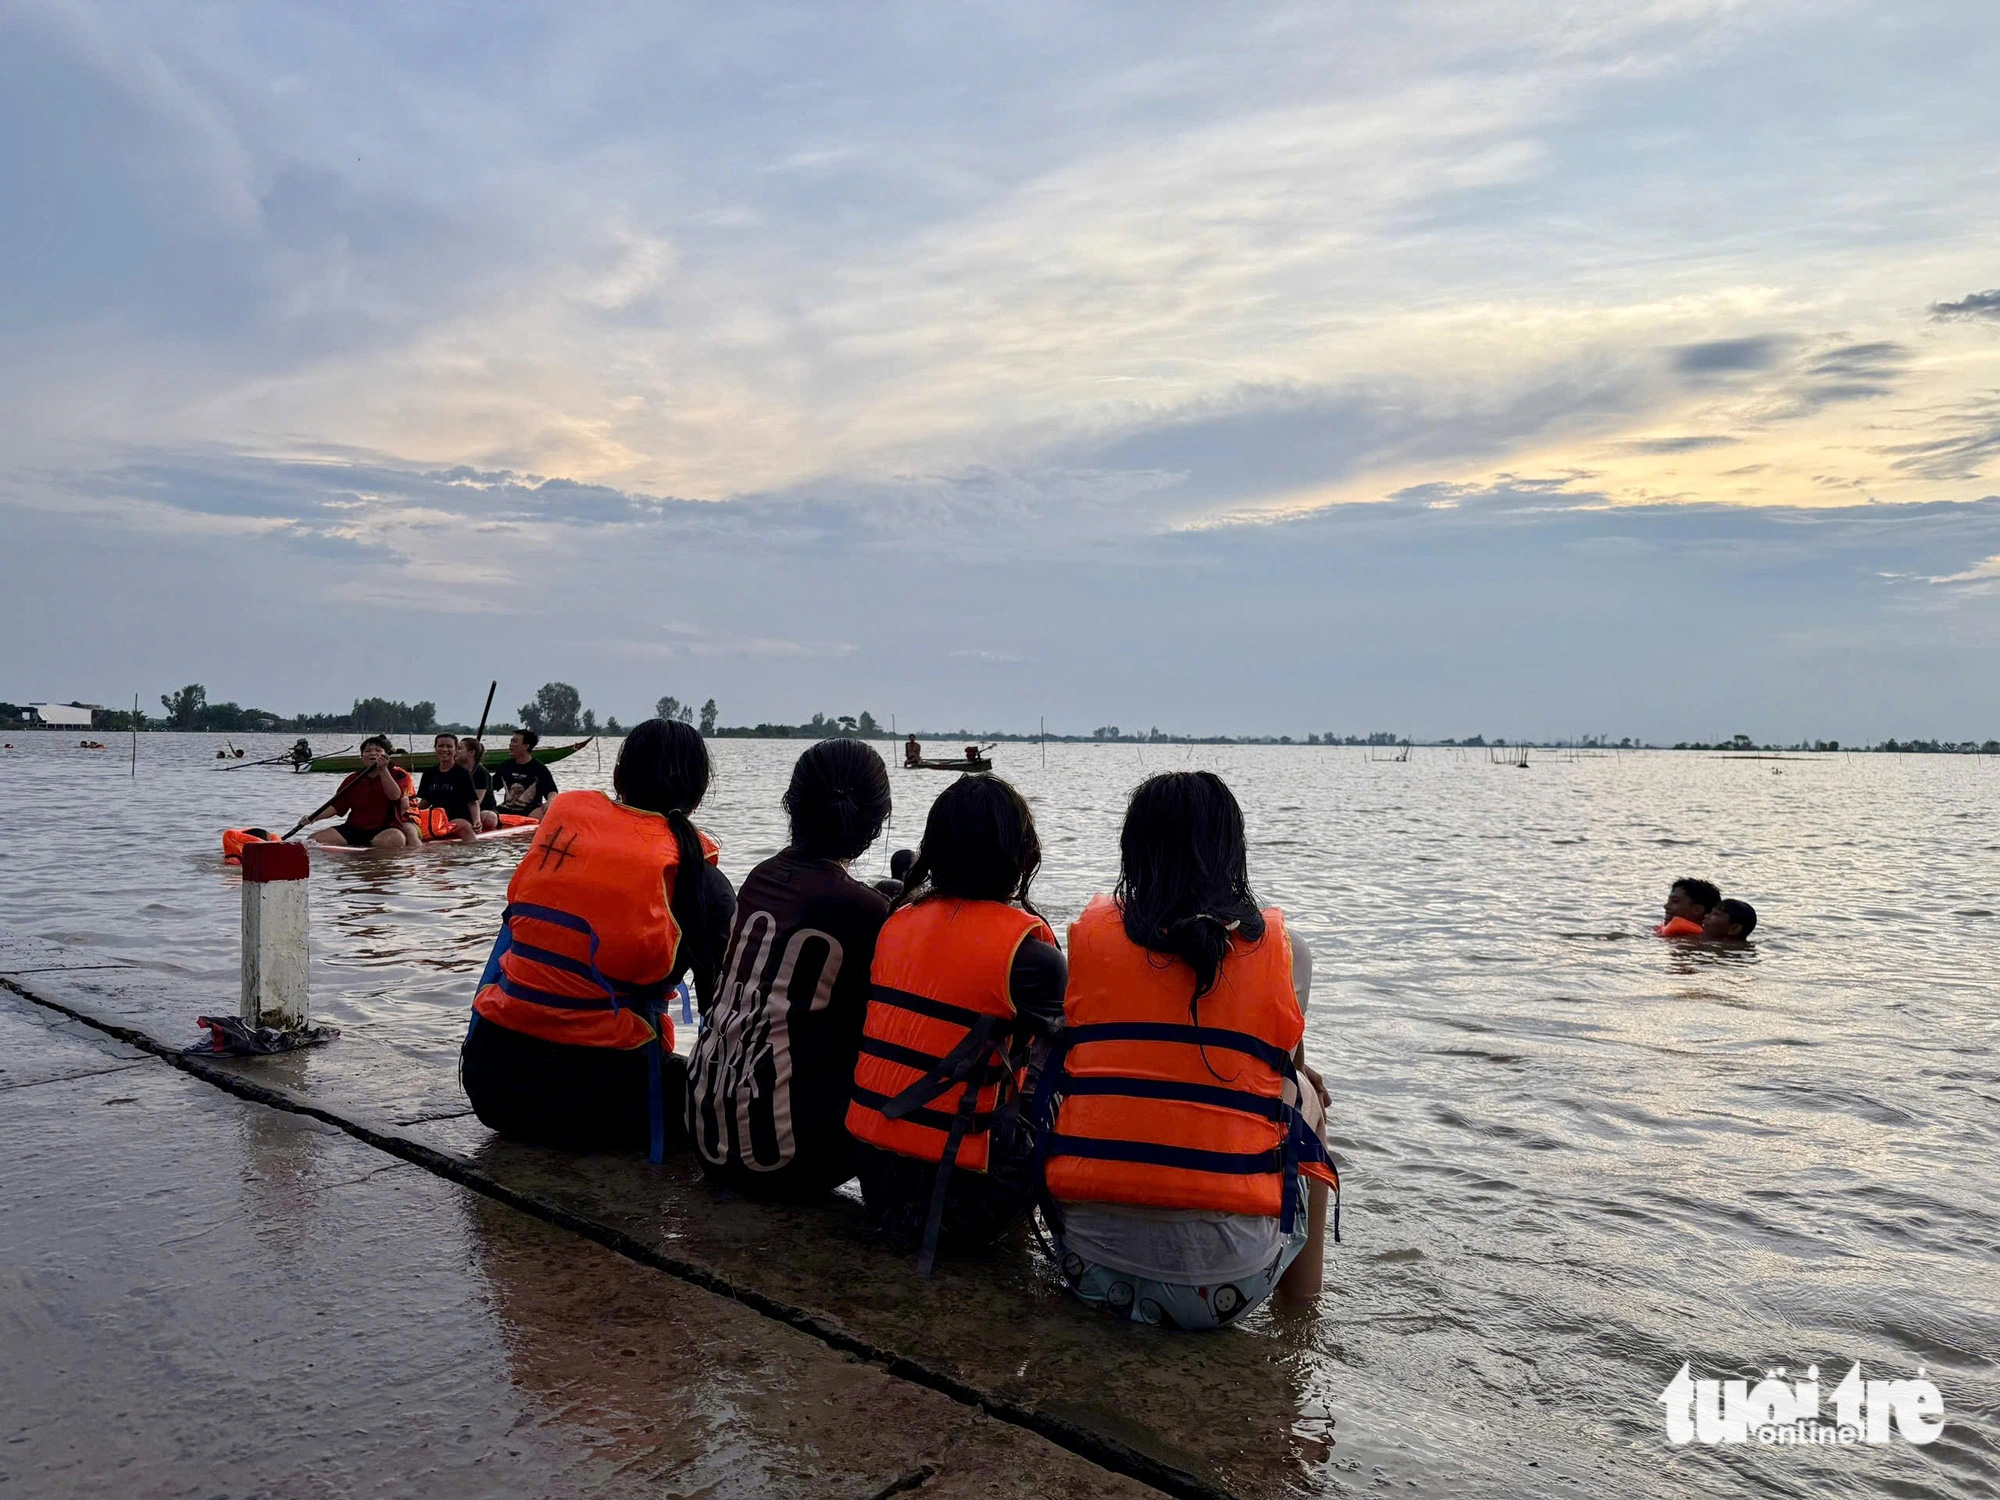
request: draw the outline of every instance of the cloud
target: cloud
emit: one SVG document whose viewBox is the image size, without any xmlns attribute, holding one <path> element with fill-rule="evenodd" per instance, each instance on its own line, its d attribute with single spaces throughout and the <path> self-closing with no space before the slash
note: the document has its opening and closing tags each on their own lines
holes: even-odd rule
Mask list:
<svg viewBox="0 0 2000 1500">
<path fill-rule="evenodd" d="M 1991 395 L 1955 405 L 1929 415 L 1923 424 L 1925 435 L 1914 440 L 1885 445 L 1882 452 L 1892 456 L 1894 468 L 1936 479 L 1974 481 L 1983 477 L 1988 463 L 2000 455 L 2000 395 Z"/>
<path fill-rule="evenodd" d="M 1726 435 L 1688 435 L 1666 438 L 1635 440 L 1623 444 L 1625 451 L 1645 455 L 1662 455 L 1700 451 L 1734 445 L 1743 442 L 1742 438 Z"/>
<path fill-rule="evenodd" d="M 2000 345 L 1941 325 L 1992 317 L 1989 292 L 1931 305 L 1937 290 L 1989 275 L 1992 40 L 1947 3 L 1883 30 L 1849 9 L 1663 0 L 1635 6 L 1277 4 L 1245 18 L 1197 4 L 968 10 L 941 25 L 909 11 L 496 10 L 469 48 L 453 20 L 359 8 L 117 8 L 79 0 L 0 13 L 0 198 L 16 208 L 0 244 L 0 524 L 24 557 L 4 604 L 53 669 L 118 673 L 137 634 L 154 661 L 201 650 L 211 602 L 263 577 L 268 633 L 361 633 L 396 671 L 437 673 L 425 634 L 478 613 L 555 677 L 576 657 L 608 696 L 704 669 L 773 718 L 832 683 L 979 716 L 980 694 L 1134 695 L 1112 718 L 1167 722 L 1183 698 L 1242 714 L 1303 696 L 1258 674 L 1267 651 L 1317 693 L 1415 718 L 1420 687 L 1442 705 L 1543 692 L 1537 677 L 1489 654 L 1490 627 L 1546 674 L 1549 638 L 1626 653 L 1576 676 L 1577 692 L 1642 713 L 1700 712 L 1698 698 L 1638 701 L 1661 622 L 1703 610 L 1761 642 L 1797 619 L 1951 655 L 1986 628 L 1977 590 L 1921 588 L 2000 551 L 1986 526 Z M 45 631 L 96 539 L 147 610 L 123 635 Z M 1884 702 L 1930 676 L 1861 642 L 1835 695 Z M 1408 688 L 1345 655 L 1353 642 L 1401 665 Z M 1215 664 L 1210 640 L 1257 643 L 1251 663 Z M 1758 702 L 1799 702 L 1774 667 Z M 1952 140 L 1911 173 L 1910 139 Z"/>
<path fill-rule="evenodd" d="M 1969 319 L 2000 320 L 2000 288 L 1970 294 L 1954 302 L 1933 302 L 1928 309 L 1931 319 L 1940 321 Z"/>
<path fill-rule="evenodd" d="M 1889 341 L 1842 345 L 1803 359 L 1799 379 L 1792 393 L 1794 403 L 1790 416 L 1811 413 L 1837 403 L 1866 400 L 1890 394 L 1900 386 L 1912 355 L 1904 345 Z"/>
<path fill-rule="evenodd" d="M 1960 572 L 1929 578 L 1928 583 L 1944 585 L 1968 583 L 1989 583 L 2000 580 L 2000 553 L 1977 561 L 1971 568 Z"/>
<path fill-rule="evenodd" d="M 1700 342 L 1681 346 L 1672 351 L 1674 367 L 1684 373 L 1699 375 L 1761 371 L 1770 369 L 1781 360 L 1791 341 L 1779 335 L 1756 335 Z"/>
</svg>

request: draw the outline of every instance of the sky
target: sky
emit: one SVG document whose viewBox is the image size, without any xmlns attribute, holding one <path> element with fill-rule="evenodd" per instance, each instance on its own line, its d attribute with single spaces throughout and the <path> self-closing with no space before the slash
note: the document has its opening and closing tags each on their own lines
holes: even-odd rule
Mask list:
<svg viewBox="0 0 2000 1500">
<path fill-rule="evenodd" d="M 507 709 L 553 678 L 630 723 L 662 695 L 718 702 L 724 724 L 868 711 L 906 726 L 1521 737 L 1991 738 L 2000 729 L 2000 45 L 1989 4 L 1730 3 L 1726 0 L 1199 5 L 103 4 L 0 0 L 0 629 L 0 700 L 146 701 L 181 684 L 289 714 L 399 696 L 471 721 L 492 678 Z"/>
</svg>

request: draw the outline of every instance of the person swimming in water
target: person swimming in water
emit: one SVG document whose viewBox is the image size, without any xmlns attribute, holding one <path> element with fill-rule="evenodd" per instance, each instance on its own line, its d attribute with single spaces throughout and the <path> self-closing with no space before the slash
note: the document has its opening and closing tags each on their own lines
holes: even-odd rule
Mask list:
<svg viewBox="0 0 2000 1500">
<path fill-rule="evenodd" d="M 1735 899 L 1722 899 L 1707 914 L 1701 923 L 1701 936 L 1705 941 L 1723 943 L 1739 943 L 1748 938 L 1755 929 L 1758 921 L 1756 910 L 1747 902 Z"/>
<path fill-rule="evenodd" d="M 915 851 L 906 848 L 897 850 L 891 855 L 889 876 L 872 882 L 873 887 L 893 901 L 902 894 L 908 872 L 916 858 Z"/>
<path fill-rule="evenodd" d="M 1696 938 L 1703 936 L 1703 922 L 1722 901 L 1719 889 L 1709 881 L 1684 876 L 1673 883 L 1664 907 L 1664 921 L 1653 929 L 1656 936 L 1671 938 Z"/>
</svg>

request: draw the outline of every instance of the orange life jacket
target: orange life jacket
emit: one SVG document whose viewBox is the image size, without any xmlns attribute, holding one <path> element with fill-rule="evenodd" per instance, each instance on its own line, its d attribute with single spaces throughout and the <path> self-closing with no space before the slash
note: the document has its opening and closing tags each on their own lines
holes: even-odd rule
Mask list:
<svg viewBox="0 0 2000 1500">
<path fill-rule="evenodd" d="M 240 863 L 242 849 L 253 842 L 279 841 L 279 837 L 261 828 L 227 829 L 222 834 L 223 861 L 230 863 Z"/>
<path fill-rule="evenodd" d="M 1339 1185 L 1323 1146 L 1285 1092 L 1299 1086 L 1293 1058 L 1305 1025 L 1292 984 L 1292 955 L 1280 910 L 1265 912 L 1266 933 L 1254 944 L 1233 936 L 1214 988 L 1198 1002 L 1199 1025 L 1189 1018 L 1195 977 L 1191 968 L 1131 942 L 1118 905 L 1100 895 L 1072 926 L 1062 1052 L 1045 1074 L 1047 1095 L 1061 1098 L 1052 1129 L 1043 1139 L 1045 1189 L 1051 1199 L 1275 1216 L 1290 1233 L 1298 1171 Z"/>
<path fill-rule="evenodd" d="M 990 1133 L 996 1112 L 1020 1090 L 1008 1050 L 1017 1014 L 1008 988 L 1015 953 L 1030 938 L 1054 944 L 1054 933 L 1040 917 L 1005 903 L 933 897 L 894 913 L 878 936 L 871 972 L 871 990 L 845 1124 L 856 1139 L 939 1167 L 919 1261 L 919 1274 L 928 1274 L 935 1260 L 949 1175 L 957 1167 L 984 1172 L 990 1161 Z"/>
<path fill-rule="evenodd" d="M 427 840 L 440 840 L 452 837 L 452 819 L 443 807 L 424 807 L 417 814 L 417 823 L 421 836 Z"/>
<path fill-rule="evenodd" d="M 1677 917 L 1668 922 L 1655 926 L 1654 931 L 1655 935 L 1663 938 L 1698 937 L 1702 935 L 1703 929 L 1700 924 L 1683 917 Z"/>
<path fill-rule="evenodd" d="M 474 1001 L 475 1025 L 481 1019 L 521 1034 L 567 1045 L 626 1049 L 650 1046 L 655 1096 L 663 1054 L 673 1048 L 673 1022 L 665 1007 L 682 933 L 669 904 L 679 862 L 679 846 L 664 816 L 616 803 L 599 791 L 569 791 L 551 801 L 537 837 L 510 879 L 502 928 Z M 663 1152 L 662 1100 L 654 1098 L 654 1160 Z M 703 835 L 704 855 L 711 864 L 717 859 L 714 843 Z"/>
</svg>

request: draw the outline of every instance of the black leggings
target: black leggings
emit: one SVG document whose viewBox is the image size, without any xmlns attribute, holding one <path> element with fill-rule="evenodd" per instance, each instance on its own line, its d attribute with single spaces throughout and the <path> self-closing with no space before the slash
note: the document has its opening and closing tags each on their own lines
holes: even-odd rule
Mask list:
<svg viewBox="0 0 2000 1500">
<path fill-rule="evenodd" d="M 514 1032 L 482 1017 L 475 1017 L 461 1052 L 460 1081 L 479 1121 L 503 1136 L 520 1142 L 583 1152 L 647 1151 L 650 1144 L 648 1048 L 596 1048 L 556 1043 Z M 666 1135 L 669 1144 L 685 1139 L 680 1116 L 687 1086 L 685 1063 L 676 1054 L 664 1055 L 662 1077 Z"/>
<path fill-rule="evenodd" d="M 1004 1117 L 995 1126 L 987 1172 L 954 1169 L 947 1183 L 940 1233 L 941 1248 L 961 1253 L 983 1249 L 995 1243 L 1027 1218 L 1037 1200 L 1032 1172 L 1033 1138 L 1018 1117 Z M 937 1165 L 856 1141 L 856 1166 L 868 1217 L 880 1229 L 912 1245 L 923 1242 L 938 1170 Z"/>
</svg>

